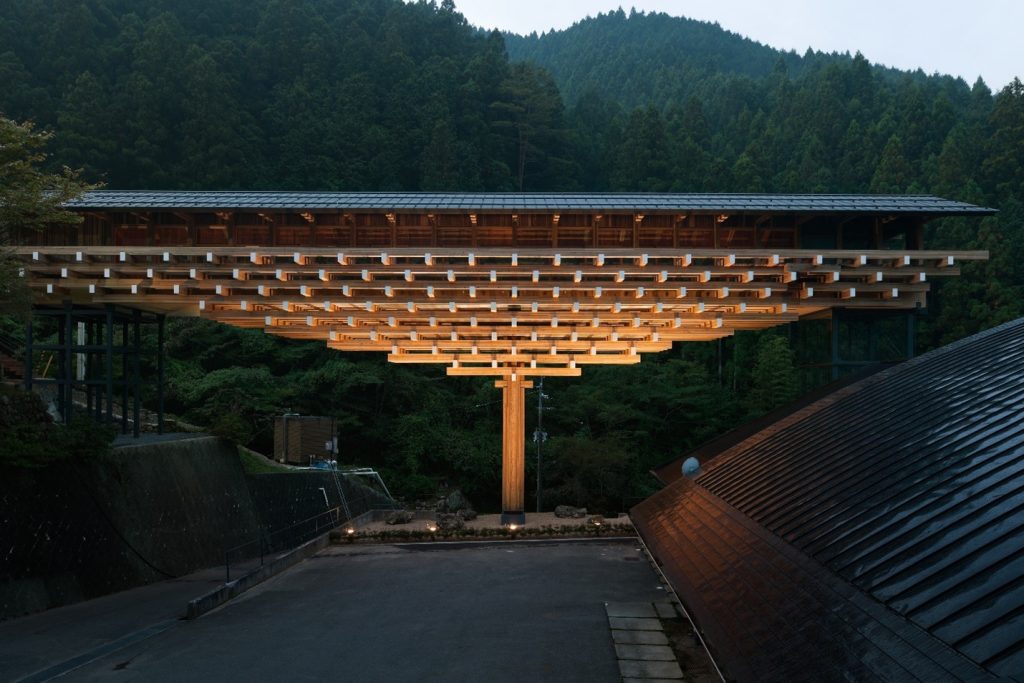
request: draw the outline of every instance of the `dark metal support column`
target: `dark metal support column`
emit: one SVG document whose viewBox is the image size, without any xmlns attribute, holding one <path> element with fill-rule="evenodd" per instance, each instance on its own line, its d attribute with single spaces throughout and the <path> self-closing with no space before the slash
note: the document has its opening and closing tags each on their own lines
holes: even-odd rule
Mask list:
<svg viewBox="0 0 1024 683">
<path fill-rule="evenodd" d="M 916 345 L 916 311 L 911 310 L 907 315 L 907 328 L 906 351 L 906 357 L 908 360 L 915 357 Z"/>
<path fill-rule="evenodd" d="M 831 354 L 830 377 L 833 381 L 839 379 L 840 347 L 839 329 L 840 325 L 840 309 L 834 308 L 831 314 Z"/>
<path fill-rule="evenodd" d="M 157 357 L 158 369 L 157 399 L 158 407 L 158 434 L 163 434 L 164 430 L 164 409 L 165 387 L 165 322 L 166 316 L 162 314 L 157 315 L 158 329 Z"/>
<path fill-rule="evenodd" d="M 121 396 L 121 433 L 124 434 L 128 432 L 128 402 L 129 380 L 129 360 L 128 356 L 129 342 L 129 323 L 127 319 L 123 319 L 121 326 Z"/>
<path fill-rule="evenodd" d="M 65 425 L 69 425 L 72 419 L 73 403 L 74 371 L 74 359 L 73 350 L 75 345 L 74 338 L 74 331 L 73 303 L 67 299 L 64 303 L 64 313 L 62 322 L 64 343 L 63 352 L 63 385 L 59 385 L 63 395 L 63 407 L 62 414 Z"/>
<path fill-rule="evenodd" d="M 140 421 L 141 395 L 141 369 L 140 365 L 141 349 L 141 312 L 136 308 L 133 312 L 133 354 L 132 383 L 133 405 L 133 436 L 139 439 L 141 428 Z"/>
<path fill-rule="evenodd" d="M 56 374 L 54 378 L 54 397 L 58 414 L 63 418 L 65 414 L 63 402 L 64 398 L 64 393 L 63 382 L 65 381 L 66 373 L 65 363 L 66 355 L 64 351 L 66 344 L 66 337 L 65 339 L 66 327 L 60 314 L 55 317 L 57 324 L 57 346 L 55 351 L 56 357 Z"/>
<path fill-rule="evenodd" d="M 96 422 L 102 422 L 103 408 L 103 393 L 101 385 L 97 383 L 93 387 L 93 412 Z M 102 321 L 98 320 L 93 320 L 92 325 L 92 344 L 96 347 L 101 346 L 102 332 Z M 98 367 L 99 359 L 97 353 L 90 354 L 90 364 L 94 381 L 98 382 L 102 375 Z"/>
<path fill-rule="evenodd" d="M 34 364 L 34 354 L 33 325 L 34 313 L 31 309 L 28 314 L 26 325 L 26 339 L 24 365 L 24 386 L 27 391 L 32 391 Z"/>
<path fill-rule="evenodd" d="M 84 379 L 85 407 L 86 414 L 91 417 L 93 413 L 93 387 L 91 383 L 91 353 L 87 350 L 82 357 L 84 361 L 84 370 L 83 375 Z M 93 342 L 92 323 L 92 318 L 86 318 L 84 322 L 85 330 L 85 338 L 84 343 L 87 347 L 91 347 Z"/>
<path fill-rule="evenodd" d="M 867 326 L 868 340 L 867 361 L 875 362 L 879 361 L 878 346 L 878 325 L 884 318 L 880 315 L 869 321 Z"/>
<path fill-rule="evenodd" d="M 105 349 L 105 369 L 106 391 L 106 420 L 107 424 L 113 424 L 113 402 L 114 398 L 113 379 L 113 350 L 114 328 L 114 310 L 112 305 L 108 304 L 106 308 L 106 314 L 104 339 Z"/>
</svg>

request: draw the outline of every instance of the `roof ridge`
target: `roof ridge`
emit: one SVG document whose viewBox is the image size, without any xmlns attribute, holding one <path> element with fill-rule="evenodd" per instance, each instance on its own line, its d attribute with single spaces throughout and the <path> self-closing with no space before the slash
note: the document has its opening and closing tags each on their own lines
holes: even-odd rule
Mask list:
<svg viewBox="0 0 1024 683">
<path fill-rule="evenodd" d="M 323 210 L 354 209 L 385 210 L 389 209 L 525 211 L 536 210 L 616 211 L 623 210 L 680 212 L 697 211 L 803 213 L 845 213 L 868 212 L 884 214 L 904 213 L 928 216 L 984 214 L 994 213 L 993 209 L 930 195 L 893 195 L 805 193 L 784 194 L 760 193 L 562 192 L 462 192 L 295 190 L 128 190 L 102 189 L 88 192 L 67 203 L 67 207 L 103 209 L 138 208 L 153 209 L 170 208 L 196 210 L 209 209 L 292 209 Z"/>
</svg>

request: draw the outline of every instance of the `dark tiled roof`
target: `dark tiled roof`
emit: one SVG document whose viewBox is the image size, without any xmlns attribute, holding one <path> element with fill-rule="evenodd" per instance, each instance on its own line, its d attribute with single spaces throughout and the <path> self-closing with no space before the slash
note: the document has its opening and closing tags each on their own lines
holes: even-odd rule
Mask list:
<svg viewBox="0 0 1024 683">
<path fill-rule="evenodd" d="M 854 642 L 869 641 L 886 652 L 896 646 L 875 638 L 893 617 L 945 651 L 956 652 L 994 674 L 1011 677 L 1024 675 L 1024 412 L 1024 318 L 868 377 L 796 412 L 714 457 L 696 480 L 680 480 L 637 508 L 641 531 L 673 563 L 694 563 L 697 556 L 723 556 L 739 526 L 765 541 L 719 562 L 717 585 L 698 586 L 680 572 L 678 592 L 705 605 L 703 618 L 711 623 L 734 618 L 736 583 L 766 580 L 762 574 L 799 557 L 813 579 L 847 587 L 857 599 L 884 606 L 879 625 L 863 626 Z M 747 616 L 760 626 L 769 664 L 785 667 L 796 656 L 806 661 L 817 656 L 836 671 L 848 671 L 849 662 L 842 653 L 824 658 L 806 631 L 818 629 L 795 628 L 786 622 L 790 602 L 808 599 L 798 581 L 785 577 Z M 841 615 L 849 598 L 830 597 L 823 606 Z M 732 653 L 744 667 L 744 653 Z M 683 518 L 690 531 L 679 531 Z"/>
<path fill-rule="evenodd" d="M 908 681 L 987 680 L 993 678 L 950 648 L 899 617 L 763 529 L 689 479 L 681 479 L 631 510 L 631 517 L 676 592 L 696 622 L 729 680 L 748 681 Z"/>
<path fill-rule="evenodd" d="M 929 215 L 969 215 L 995 213 L 991 209 L 931 196 L 859 195 L 590 193 L 407 193 L 385 192 L 238 192 L 144 191 L 115 191 L 102 190 L 89 193 L 68 205 L 73 208 L 108 209 L 226 209 L 327 210 L 522 211 L 686 211 L 832 213 L 864 212 L 885 214 L 906 213 Z"/>
<path fill-rule="evenodd" d="M 792 402 L 776 408 L 761 416 L 746 421 L 717 437 L 701 444 L 687 452 L 653 468 L 651 472 L 664 484 L 672 483 L 682 477 L 682 464 L 692 456 L 702 463 L 720 454 L 757 433 L 774 426 L 785 418 L 789 418 L 799 411 L 812 411 L 818 408 L 817 402 L 824 397 L 834 398 L 840 390 L 892 365 L 892 363 L 879 363 L 864 368 L 852 374 L 830 382 L 808 392 Z"/>
</svg>

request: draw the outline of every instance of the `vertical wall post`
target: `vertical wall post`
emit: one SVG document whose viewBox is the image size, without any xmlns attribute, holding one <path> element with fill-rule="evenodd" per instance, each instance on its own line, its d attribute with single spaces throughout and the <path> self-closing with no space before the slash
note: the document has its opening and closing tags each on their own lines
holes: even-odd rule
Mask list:
<svg viewBox="0 0 1024 683">
<path fill-rule="evenodd" d="M 132 316 L 133 333 L 132 376 L 133 418 L 133 437 L 139 438 L 141 430 L 140 420 L 141 406 L 141 349 L 141 310 L 135 309 Z"/>
<path fill-rule="evenodd" d="M 105 373 L 106 393 L 106 422 L 113 425 L 113 401 L 114 397 L 113 382 L 113 350 L 114 328 L 114 310 L 112 305 L 108 304 L 106 308 L 104 340 L 105 346 Z"/>
<path fill-rule="evenodd" d="M 27 391 L 32 391 L 33 385 L 34 359 L 33 325 L 34 311 L 30 309 L 27 316 L 25 335 L 26 342 L 25 346 L 24 369 L 24 386 Z"/>
<path fill-rule="evenodd" d="M 92 386 L 88 381 L 92 378 L 88 375 L 92 357 L 88 349 L 92 344 L 92 317 L 86 317 L 83 321 L 79 321 L 79 345 L 87 348 L 84 352 L 81 348 L 78 350 L 79 366 L 78 373 L 82 380 L 82 390 L 85 391 L 85 414 L 91 418 L 92 416 Z"/>
<path fill-rule="evenodd" d="M 62 313 L 53 317 L 57 322 L 56 372 L 54 379 L 55 394 L 54 397 L 56 401 L 58 414 L 63 418 L 65 414 L 64 403 L 64 399 L 65 395 L 63 382 L 65 381 L 66 373 L 65 363 L 66 355 L 64 352 L 66 343 L 66 339 L 65 335 L 66 327 L 63 320 Z"/>
<path fill-rule="evenodd" d="M 868 334 L 868 348 L 866 361 L 877 362 L 880 360 L 878 352 L 878 326 L 881 321 L 889 316 L 884 317 L 880 315 L 876 315 L 867 320 Z"/>
<path fill-rule="evenodd" d="M 533 387 L 532 381 L 510 379 L 497 381 L 495 385 L 503 390 L 503 430 L 502 507 L 501 524 L 525 524 L 525 518 L 525 389 Z"/>
<path fill-rule="evenodd" d="M 94 319 L 92 323 L 92 344 L 94 351 L 90 356 L 93 384 L 93 411 L 95 422 L 102 422 L 103 408 L 103 393 L 102 388 L 99 382 L 102 377 L 102 374 L 99 368 L 99 356 L 95 349 L 101 346 L 102 334 L 102 320 L 98 319 Z"/>
<path fill-rule="evenodd" d="M 907 315 L 907 323 L 906 354 L 906 359 L 910 359 L 915 357 L 916 345 L 916 310 L 911 310 Z"/>
<path fill-rule="evenodd" d="M 165 365 L 165 315 L 160 313 L 157 317 L 158 327 L 157 355 L 158 371 L 157 393 L 158 415 L 158 434 L 163 434 L 164 430 Z"/>
<path fill-rule="evenodd" d="M 832 381 L 839 379 L 840 347 L 839 329 L 840 325 L 840 309 L 834 307 L 831 312 L 831 347 L 830 378 Z"/>
<path fill-rule="evenodd" d="M 90 348 L 86 356 L 86 377 L 87 411 L 91 419 L 96 415 L 95 405 L 96 401 L 96 389 L 94 385 L 95 373 L 95 359 L 93 353 L 93 348 L 96 344 L 95 323 L 95 318 L 89 318 L 86 325 L 86 345 Z"/>
<path fill-rule="evenodd" d="M 63 393 L 63 409 L 62 414 L 66 425 L 71 424 L 73 404 L 74 370 L 73 372 L 74 360 L 73 350 L 75 346 L 75 341 L 73 315 L 73 303 L 67 299 L 64 303 L 64 313 L 62 322 L 64 343 L 63 352 L 63 369 L 62 376 L 64 384 L 60 388 Z"/>
<path fill-rule="evenodd" d="M 122 330 L 120 351 L 121 357 L 121 434 L 127 434 L 128 412 L 129 368 L 129 322 L 127 318 L 123 318 L 121 326 Z"/>
<path fill-rule="evenodd" d="M 88 317 L 79 318 L 75 323 L 76 340 L 75 361 L 75 382 L 85 382 L 86 378 L 86 353 L 82 349 L 86 344 L 86 329 Z"/>
</svg>

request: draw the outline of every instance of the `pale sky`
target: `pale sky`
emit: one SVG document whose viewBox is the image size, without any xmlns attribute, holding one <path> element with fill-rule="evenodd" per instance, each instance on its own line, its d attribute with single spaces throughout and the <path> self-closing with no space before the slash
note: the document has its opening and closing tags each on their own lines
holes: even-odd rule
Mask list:
<svg viewBox="0 0 1024 683">
<path fill-rule="evenodd" d="M 1016 76 L 1024 77 L 1024 0 L 634 0 L 630 3 L 613 0 L 455 0 L 458 9 L 470 23 L 487 29 L 496 28 L 522 34 L 565 28 L 583 18 L 622 7 L 627 13 L 632 6 L 639 11 L 654 11 L 718 23 L 725 29 L 779 49 L 793 49 L 802 54 L 808 47 L 827 52 L 861 51 L 869 61 L 903 69 L 921 68 L 928 74 L 936 72 L 962 77 L 971 85 L 980 74 L 991 89 L 996 92 Z"/>
</svg>

